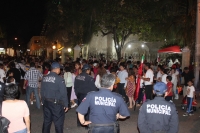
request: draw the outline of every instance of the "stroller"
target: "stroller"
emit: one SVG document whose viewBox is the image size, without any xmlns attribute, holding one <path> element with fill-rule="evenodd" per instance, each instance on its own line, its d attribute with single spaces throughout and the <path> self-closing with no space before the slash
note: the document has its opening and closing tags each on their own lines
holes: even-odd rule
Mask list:
<svg viewBox="0 0 200 133">
<path fill-rule="evenodd" d="M 187 108 L 187 96 L 185 96 L 182 100 L 182 106 L 181 104 L 182 110 L 188 109 Z M 195 99 L 194 101 L 193 99 L 192 106 L 193 111 L 197 111 L 196 110 L 197 103 Z M 195 98 L 196 100 L 196 95 L 195 94 Z"/>
</svg>

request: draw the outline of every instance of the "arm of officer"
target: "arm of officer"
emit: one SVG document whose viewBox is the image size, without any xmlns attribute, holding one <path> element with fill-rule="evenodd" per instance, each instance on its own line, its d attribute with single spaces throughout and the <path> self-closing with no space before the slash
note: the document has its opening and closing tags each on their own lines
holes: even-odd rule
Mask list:
<svg viewBox="0 0 200 133">
<path fill-rule="evenodd" d="M 120 103 L 119 108 L 119 112 L 117 116 L 117 119 L 119 116 L 120 119 L 124 119 L 129 116 L 130 116 L 130 113 L 128 109 L 127 105 L 124 101 L 122 97 L 120 97 L 120 102 L 119 100 Z"/>
<path fill-rule="evenodd" d="M 98 90 L 95 84 L 95 82 L 93 78 L 92 77 L 89 79 L 87 79 L 91 81 L 89 81 L 90 85 L 88 86 L 90 86 L 90 90 L 93 91 L 97 91 Z"/>
<path fill-rule="evenodd" d="M 168 133 L 178 133 L 178 128 L 179 122 L 178 113 L 174 105 L 174 108 L 171 112 L 171 118 L 169 124 L 170 130 L 169 128 Z"/>
<path fill-rule="evenodd" d="M 79 87 L 79 84 L 77 79 L 75 77 L 74 86 L 74 90 L 77 97 L 77 91 Z"/>
<path fill-rule="evenodd" d="M 61 80 L 59 84 L 58 84 L 60 89 L 58 90 L 60 90 L 61 98 L 61 99 L 64 103 L 64 107 L 67 108 L 68 108 L 68 101 L 69 103 L 67 96 L 67 92 L 64 79 L 62 80 Z"/>
<path fill-rule="evenodd" d="M 84 115 L 88 113 L 88 109 L 90 106 L 90 96 L 87 95 L 82 101 L 81 103 L 76 110 L 78 112 L 78 116 L 79 120 L 82 125 L 87 125 L 91 123 L 90 121 L 85 121 L 84 116 Z"/>
<path fill-rule="evenodd" d="M 138 126 L 140 133 L 151 133 L 151 132 L 148 127 L 147 125 L 146 118 L 146 114 L 145 109 L 146 111 L 146 106 L 147 105 L 143 104 L 140 109 L 138 119 Z"/>
</svg>

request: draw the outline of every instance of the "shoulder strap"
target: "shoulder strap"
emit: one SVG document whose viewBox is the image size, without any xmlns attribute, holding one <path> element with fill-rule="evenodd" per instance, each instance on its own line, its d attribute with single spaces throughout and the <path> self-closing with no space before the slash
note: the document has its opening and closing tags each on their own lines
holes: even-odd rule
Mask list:
<svg viewBox="0 0 200 133">
<path fill-rule="evenodd" d="M 2 116 L 2 100 L 0 103 L 0 116 Z"/>
</svg>

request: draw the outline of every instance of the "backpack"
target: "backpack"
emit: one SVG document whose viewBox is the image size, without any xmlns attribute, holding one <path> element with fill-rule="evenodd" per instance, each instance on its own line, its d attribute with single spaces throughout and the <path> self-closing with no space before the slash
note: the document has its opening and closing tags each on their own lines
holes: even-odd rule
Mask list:
<svg viewBox="0 0 200 133">
<path fill-rule="evenodd" d="M 0 102 L 0 133 L 8 133 L 8 129 L 10 122 L 8 119 L 2 116 L 2 102 Z"/>
</svg>

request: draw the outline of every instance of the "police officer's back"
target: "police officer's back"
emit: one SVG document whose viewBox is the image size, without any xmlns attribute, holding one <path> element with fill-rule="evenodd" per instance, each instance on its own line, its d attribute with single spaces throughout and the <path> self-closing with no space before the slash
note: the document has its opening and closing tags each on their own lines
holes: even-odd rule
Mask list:
<svg viewBox="0 0 200 133">
<path fill-rule="evenodd" d="M 75 79 L 74 87 L 76 95 L 77 95 L 79 101 L 79 97 L 80 99 L 79 103 L 80 102 L 81 102 L 83 98 L 87 95 L 87 93 L 92 91 L 96 91 L 97 89 L 94 83 L 94 79 L 89 75 L 91 67 L 87 64 L 85 64 L 82 69 L 82 73 L 78 75 Z"/>
<path fill-rule="evenodd" d="M 78 115 L 80 122 L 82 125 L 86 125 L 90 124 L 90 132 L 88 133 L 94 133 L 98 132 L 107 133 L 116 133 L 117 131 L 117 126 L 116 122 L 117 118 L 121 118 L 123 119 L 130 115 L 129 111 L 126 104 L 123 99 L 119 94 L 112 92 L 113 87 L 115 80 L 115 76 L 111 74 L 106 74 L 102 76 L 101 81 L 101 87 L 99 91 L 95 92 L 90 92 L 82 102 L 78 108 L 77 109 Z M 90 110 L 89 116 L 89 121 L 85 121 L 84 117 L 85 113 L 86 115 L 89 108 Z"/>
<path fill-rule="evenodd" d="M 43 104 L 44 121 L 43 128 L 43 133 L 50 133 L 51 124 L 48 123 L 51 123 L 53 121 L 55 126 L 56 132 L 57 133 L 63 133 L 63 128 L 65 116 L 65 113 L 68 109 L 68 105 L 67 92 L 65 84 L 64 79 L 58 75 L 60 72 L 60 66 L 57 62 L 53 62 L 51 66 L 51 72 L 47 75 L 43 77 L 41 85 L 41 96 Z M 64 109 L 65 107 L 65 111 Z"/>
<path fill-rule="evenodd" d="M 174 103 L 166 101 L 164 98 L 164 94 L 167 89 L 167 87 L 165 83 L 161 82 L 157 82 L 154 86 L 154 92 L 156 95 L 157 96 L 153 99 L 155 100 L 150 100 L 144 103 L 143 104 L 140 109 L 138 120 L 138 125 L 140 132 L 141 133 L 160 133 L 158 132 L 167 133 L 177 133 L 178 131 L 178 123 L 179 125 L 178 115 Z"/>
</svg>

